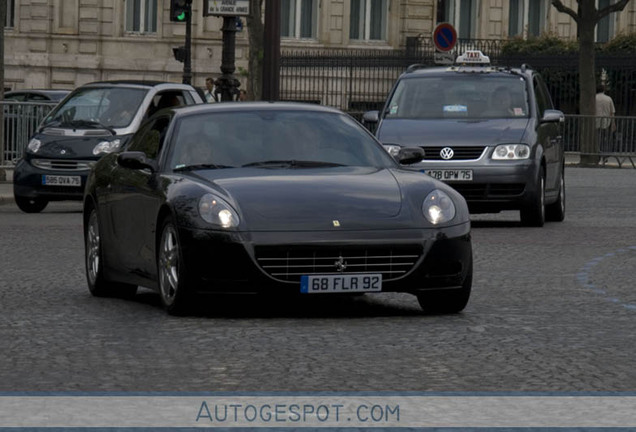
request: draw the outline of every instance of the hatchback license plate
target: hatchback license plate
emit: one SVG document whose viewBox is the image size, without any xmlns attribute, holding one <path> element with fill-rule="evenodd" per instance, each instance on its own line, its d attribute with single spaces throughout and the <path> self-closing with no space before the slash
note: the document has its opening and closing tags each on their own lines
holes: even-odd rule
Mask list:
<svg viewBox="0 0 636 432">
<path fill-rule="evenodd" d="M 77 187 L 81 186 L 81 176 L 69 176 L 47 175 L 42 175 L 42 184 L 49 186 L 64 186 Z"/>
<path fill-rule="evenodd" d="M 321 275 L 301 276 L 301 293 L 312 294 L 320 293 L 371 292 L 377 292 L 381 291 L 382 285 L 382 274 L 337 274 L 335 275 Z"/>
<path fill-rule="evenodd" d="M 424 173 L 438 180 L 447 181 L 473 181 L 473 171 L 465 169 L 440 169 L 438 170 L 424 170 Z"/>
</svg>

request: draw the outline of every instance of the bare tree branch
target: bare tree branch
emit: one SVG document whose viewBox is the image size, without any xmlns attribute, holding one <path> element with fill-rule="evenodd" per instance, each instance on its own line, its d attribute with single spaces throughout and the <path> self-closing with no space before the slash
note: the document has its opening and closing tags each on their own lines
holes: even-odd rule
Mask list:
<svg viewBox="0 0 636 432">
<path fill-rule="evenodd" d="M 614 12 L 619 12 L 623 10 L 629 2 L 631 0 L 621 0 L 615 3 L 611 3 L 606 7 L 599 10 L 597 14 L 597 21 L 610 14 Z"/>
<path fill-rule="evenodd" d="M 579 23 L 579 15 L 572 9 L 564 5 L 561 0 L 551 0 L 552 5 L 560 12 L 565 13 L 569 15 L 573 18 L 575 22 Z M 624 1 L 626 0 L 621 0 Z"/>
</svg>

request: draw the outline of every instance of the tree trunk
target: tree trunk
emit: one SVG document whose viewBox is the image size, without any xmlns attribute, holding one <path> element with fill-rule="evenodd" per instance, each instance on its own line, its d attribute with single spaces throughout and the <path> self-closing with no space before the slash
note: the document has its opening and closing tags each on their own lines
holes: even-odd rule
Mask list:
<svg viewBox="0 0 636 432">
<path fill-rule="evenodd" d="M 264 26 L 262 18 L 262 0 L 250 0 L 250 13 L 247 17 L 248 36 L 249 44 L 249 57 L 247 83 L 247 100 L 262 100 L 262 94 L 263 57 L 264 47 Z"/>
<path fill-rule="evenodd" d="M 584 165 L 594 165 L 598 163 L 599 144 L 596 138 L 594 119 L 591 117 L 595 116 L 595 103 L 596 87 L 595 66 L 594 33 L 597 22 L 597 12 L 594 0 L 584 0 L 579 3 L 579 46 L 580 50 L 579 65 L 580 92 L 579 105 L 580 114 L 584 116 L 591 116 L 584 119 L 582 124 L 583 129 L 580 134 L 581 140 L 581 163 Z"/>
</svg>

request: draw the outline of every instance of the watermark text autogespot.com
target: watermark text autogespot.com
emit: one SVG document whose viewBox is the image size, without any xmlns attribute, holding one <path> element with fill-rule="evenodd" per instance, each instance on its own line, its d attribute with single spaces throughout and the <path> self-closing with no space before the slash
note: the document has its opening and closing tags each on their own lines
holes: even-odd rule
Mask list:
<svg viewBox="0 0 636 432">
<path fill-rule="evenodd" d="M 196 417 L 196 423 L 204 422 L 230 424 L 271 423 L 313 423 L 318 422 L 322 424 L 347 422 L 366 423 L 400 423 L 400 406 L 396 404 L 369 404 L 363 403 L 352 405 L 328 403 L 278 403 L 272 404 L 268 403 L 256 404 L 219 403 L 202 401 Z"/>
</svg>

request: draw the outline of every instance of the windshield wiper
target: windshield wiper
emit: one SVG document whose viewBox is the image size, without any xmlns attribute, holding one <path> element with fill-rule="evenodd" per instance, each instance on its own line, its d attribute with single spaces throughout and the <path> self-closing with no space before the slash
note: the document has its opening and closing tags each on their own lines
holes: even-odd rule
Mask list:
<svg viewBox="0 0 636 432">
<path fill-rule="evenodd" d="M 184 171 L 198 170 L 207 169 L 215 169 L 234 168 L 231 166 L 214 164 L 210 163 L 206 163 L 204 164 L 181 165 L 176 166 L 174 169 L 175 172 Z"/>
<path fill-rule="evenodd" d="M 331 167 L 344 166 L 344 165 L 336 163 L 320 161 L 291 160 L 290 160 L 269 160 L 265 161 L 252 162 L 242 165 L 242 167 L 289 167 L 298 168 L 325 167 Z"/>
<path fill-rule="evenodd" d="M 89 120 L 73 120 L 68 122 L 64 123 L 66 125 L 80 127 L 84 126 L 89 127 L 100 128 L 105 129 L 111 133 L 112 135 L 116 135 L 116 131 L 110 126 L 103 125 L 103 124 L 97 121 Z"/>
</svg>

